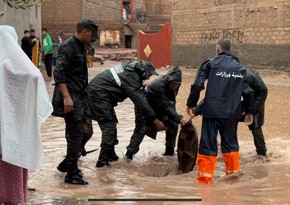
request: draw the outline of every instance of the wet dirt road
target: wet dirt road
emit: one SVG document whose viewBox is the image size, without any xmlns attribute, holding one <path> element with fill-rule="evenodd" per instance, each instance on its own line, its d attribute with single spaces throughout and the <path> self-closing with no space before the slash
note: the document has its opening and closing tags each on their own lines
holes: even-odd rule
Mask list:
<svg viewBox="0 0 290 205">
<path fill-rule="evenodd" d="M 97 169 L 95 165 L 99 150 L 81 158 L 79 164 L 84 176 L 90 183 L 86 186 L 79 186 L 64 184 L 64 174 L 57 171 L 56 167 L 66 153 L 66 144 L 64 136 L 64 121 L 60 118 L 50 116 L 42 126 L 41 131 L 45 154 L 45 158 L 40 172 L 36 173 L 32 172 L 29 175 L 29 188 L 35 188 L 35 191 L 29 191 L 29 200 L 27 204 L 64 204 L 68 205 L 81 204 L 177 204 L 245 204 L 249 205 L 264 204 L 290 204 L 289 188 L 290 178 L 289 170 L 290 166 L 290 117 L 290 77 L 289 73 L 265 71 L 259 71 L 269 90 L 266 106 L 266 121 L 264 127 L 264 132 L 271 161 L 265 161 L 257 158 L 251 133 L 242 122 L 239 126 L 239 137 L 241 160 L 241 168 L 246 174 L 231 180 L 222 180 L 218 177 L 223 174 L 224 164 L 222 158 L 218 159 L 215 175 L 215 182 L 210 185 L 203 185 L 195 183 L 196 166 L 192 172 L 185 174 L 181 173 L 178 169 L 177 157 L 164 157 L 164 133 L 159 133 L 156 140 L 145 137 L 140 150 L 130 164 L 125 163 L 122 159 L 134 128 L 134 114 L 133 105 L 130 100 L 126 100 L 117 107 L 116 111 L 119 122 L 118 127 L 118 138 L 120 142 L 116 147 L 116 151 L 121 159 L 108 167 Z M 185 115 L 185 106 L 190 87 L 196 73 L 195 69 L 183 69 L 183 82 L 177 100 L 177 108 L 179 112 Z M 101 134 L 98 125 L 94 121 L 94 135 L 87 145 L 87 150 L 99 148 Z M 106 61 L 104 65 L 95 64 L 95 67 L 89 70 L 90 79 L 101 71 L 119 63 Z M 201 117 L 197 117 L 193 121 L 200 135 Z M 47 82 L 48 92 L 52 94 L 52 82 Z M 119 199 L 120 201 L 95 201 L 99 199 Z M 161 74 L 165 74 L 167 70 L 157 70 Z M 138 199 L 151 199 L 151 201 L 138 201 Z M 121 201 L 125 199 L 137 199 L 134 201 Z M 171 201 L 166 199 L 178 199 L 181 201 Z M 158 199 L 165 199 L 159 202 Z"/>
</svg>

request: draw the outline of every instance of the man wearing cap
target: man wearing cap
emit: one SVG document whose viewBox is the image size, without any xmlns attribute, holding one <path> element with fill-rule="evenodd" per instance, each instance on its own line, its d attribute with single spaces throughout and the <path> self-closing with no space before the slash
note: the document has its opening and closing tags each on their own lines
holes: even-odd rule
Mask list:
<svg viewBox="0 0 290 205">
<path fill-rule="evenodd" d="M 176 142 L 176 138 L 179 124 L 183 125 L 187 123 L 188 120 L 181 115 L 176 112 L 175 103 L 176 105 L 176 97 L 178 93 L 181 83 L 182 79 L 182 73 L 178 66 L 168 71 L 167 74 L 154 80 L 147 85 L 143 90 L 146 95 L 147 100 L 150 106 L 152 107 L 156 114 L 158 119 L 164 123 L 167 128 L 166 133 L 165 151 L 164 155 L 170 156 L 174 155 L 174 149 Z M 139 147 L 145 135 L 156 139 L 157 132 L 149 121 L 148 123 L 144 114 L 139 108 L 135 106 L 135 127 L 133 135 L 131 137 L 130 143 L 127 147 L 127 151 L 125 155 L 129 163 L 133 159 L 133 155 L 139 151 Z"/>
<path fill-rule="evenodd" d="M 88 46 L 98 38 L 98 26 L 91 19 L 82 19 L 77 25 L 77 32 L 61 44 L 56 61 L 56 67 L 54 71 L 55 88 L 54 95 L 52 102 L 54 109 L 53 115 L 64 117 L 66 125 L 65 132 L 67 143 L 67 154 L 65 159 L 58 165 L 57 169 L 62 172 L 67 172 L 65 179 L 65 183 L 84 185 L 89 183 L 83 179 L 77 164 L 80 151 L 84 155 L 86 154 L 84 146 L 91 137 L 93 133 L 92 123 L 89 109 L 85 100 L 86 92 L 85 90 L 88 84 L 88 71 L 86 59 L 86 46 Z M 55 93 L 60 93 L 60 97 L 56 97 Z"/>
<path fill-rule="evenodd" d="M 102 132 L 101 148 L 98 160 L 95 167 L 101 167 L 109 165 L 110 162 L 117 161 L 119 157 L 115 154 L 115 147 L 118 143 L 117 134 L 117 117 L 114 108 L 118 103 L 124 101 L 128 96 L 136 106 L 145 113 L 148 120 L 154 123 L 157 130 L 165 130 L 166 128 L 162 122 L 158 120 L 154 111 L 148 103 L 144 94 L 141 89 L 143 81 L 149 79 L 151 75 L 158 75 L 151 63 L 147 61 L 126 61 L 100 73 L 91 80 L 87 88 L 88 98 L 88 103 L 91 111 L 92 119 L 97 121 Z"/>
</svg>

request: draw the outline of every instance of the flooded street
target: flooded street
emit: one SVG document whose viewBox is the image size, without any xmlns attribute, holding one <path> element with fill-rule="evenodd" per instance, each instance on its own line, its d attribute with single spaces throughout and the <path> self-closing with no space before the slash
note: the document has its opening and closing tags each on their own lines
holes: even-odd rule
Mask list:
<svg viewBox="0 0 290 205">
<path fill-rule="evenodd" d="M 259 71 L 269 90 L 266 103 L 265 124 L 263 128 L 269 155 L 271 156 L 269 161 L 264 161 L 257 157 L 252 135 L 247 126 L 240 122 L 238 133 L 240 146 L 241 168 L 246 174 L 234 179 L 222 180 L 219 176 L 224 174 L 224 163 L 222 158 L 218 158 L 215 175 L 214 183 L 210 185 L 203 185 L 195 182 L 196 166 L 192 172 L 185 174 L 178 170 L 177 155 L 170 157 L 162 155 L 165 149 L 165 132 L 158 133 L 156 141 L 146 136 L 139 150 L 130 164 L 122 160 L 134 128 L 134 111 L 132 102 L 128 99 L 121 103 L 115 108 L 119 122 L 118 127 L 118 135 L 119 143 L 116 147 L 116 153 L 121 159 L 110 167 L 100 168 L 95 168 L 99 150 L 79 159 L 79 167 L 82 171 L 85 179 L 90 183 L 86 186 L 78 186 L 63 183 L 65 174 L 55 169 L 66 153 L 66 143 L 64 135 L 64 129 L 65 125 L 63 119 L 51 116 L 46 121 L 41 128 L 41 133 L 43 141 L 45 158 L 40 172 L 36 173 L 32 172 L 29 175 L 29 189 L 36 189 L 29 192 L 29 200 L 27 204 L 63 204 L 70 205 L 83 204 L 149 204 L 164 205 L 179 204 L 183 205 L 192 204 L 219 204 L 223 205 L 232 204 L 245 204 L 249 205 L 264 204 L 290 204 L 290 127 L 290 74 L 281 72 Z M 194 79 L 196 70 L 183 67 L 183 82 L 177 100 L 177 110 L 186 117 L 186 100 L 189 94 L 190 86 Z M 94 135 L 86 146 L 87 150 L 100 149 L 101 134 L 98 124 L 94 121 Z M 103 70 L 119 63 L 106 60 L 104 65 L 94 64 L 94 68 L 89 69 L 89 75 L 90 79 Z M 200 137 L 201 116 L 192 119 Z M 46 81 L 50 96 L 52 96 L 53 87 L 51 82 Z M 168 70 L 160 69 L 158 74 L 165 74 Z M 143 202 L 139 199 L 151 199 Z M 169 201 L 179 199 L 180 201 Z M 118 201 L 108 201 L 113 199 Z M 121 199 L 129 199 L 123 201 Z"/>
</svg>

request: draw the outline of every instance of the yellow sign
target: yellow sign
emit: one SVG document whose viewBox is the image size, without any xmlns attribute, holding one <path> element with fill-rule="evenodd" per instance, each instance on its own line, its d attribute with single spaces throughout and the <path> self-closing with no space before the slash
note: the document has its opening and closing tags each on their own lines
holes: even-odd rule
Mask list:
<svg viewBox="0 0 290 205">
<path fill-rule="evenodd" d="M 149 45 L 147 43 L 147 45 L 144 50 L 144 52 L 147 58 L 149 57 L 152 52 L 152 51 Z"/>
</svg>

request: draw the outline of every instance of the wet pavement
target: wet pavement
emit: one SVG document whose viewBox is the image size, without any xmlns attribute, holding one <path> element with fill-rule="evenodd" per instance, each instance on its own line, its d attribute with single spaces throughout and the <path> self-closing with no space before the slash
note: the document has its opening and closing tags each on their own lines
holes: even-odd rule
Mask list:
<svg viewBox="0 0 290 205">
<path fill-rule="evenodd" d="M 267 71 L 259 71 L 269 90 L 266 106 L 266 119 L 263 129 L 270 157 L 268 161 L 257 157 L 251 133 L 244 124 L 240 122 L 238 131 L 241 159 L 241 168 L 245 174 L 233 179 L 225 180 L 221 177 L 224 173 L 224 164 L 222 158 L 218 159 L 215 175 L 215 182 L 210 185 L 202 185 L 195 182 L 196 166 L 192 172 L 184 174 L 178 168 L 177 156 L 169 157 L 163 157 L 165 146 L 164 132 L 159 133 L 156 140 L 145 137 L 140 150 L 129 165 L 122 159 L 134 128 L 134 111 L 132 102 L 128 99 L 116 106 L 116 111 L 119 122 L 118 127 L 118 138 L 120 142 L 116 147 L 116 151 L 121 159 L 117 162 L 112 163 L 111 167 L 97 168 L 95 166 L 99 150 L 79 159 L 79 166 L 90 185 L 85 186 L 78 186 L 63 183 L 65 174 L 57 171 L 56 167 L 66 153 L 66 142 L 64 136 L 64 129 L 65 125 L 63 119 L 51 116 L 47 120 L 41 127 L 45 156 L 41 170 L 37 173 L 31 172 L 29 176 L 29 187 L 36 190 L 29 192 L 29 200 L 27 204 L 64 204 L 68 205 L 83 204 L 165 204 L 250 204 L 290 204 L 289 188 L 290 178 L 289 172 L 290 164 L 290 117 L 290 73 Z M 183 67 L 183 82 L 177 100 L 177 110 L 182 114 L 186 115 L 186 101 L 190 88 L 195 76 L 196 70 Z M 98 124 L 94 121 L 94 135 L 87 145 L 87 150 L 99 149 L 101 133 Z M 94 68 L 89 69 L 89 75 L 90 79 L 98 73 L 119 63 L 112 61 L 105 61 L 104 65 L 95 64 Z M 197 117 L 193 121 L 200 134 L 201 117 Z M 53 88 L 50 81 L 46 81 L 47 87 L 51 97 Z M 157 71 L 161 74 L 166 74 L 167 69 L 161 69 Z"/>
</svg>

